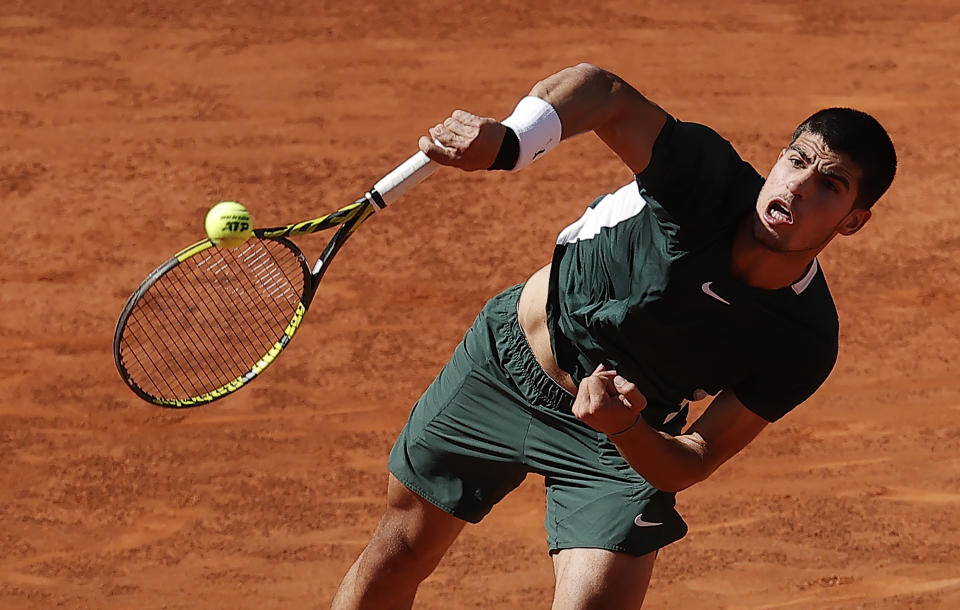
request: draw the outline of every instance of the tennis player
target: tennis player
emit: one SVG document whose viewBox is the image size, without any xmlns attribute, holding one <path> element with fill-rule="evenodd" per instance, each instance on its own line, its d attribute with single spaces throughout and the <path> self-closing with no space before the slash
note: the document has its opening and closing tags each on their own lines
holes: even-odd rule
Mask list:
<svg viewBox="0 0 960 610">
<path fill-rule="evenodd" d="M 781 417 L 811 396 L 833 370 L 838 350 L 838 318 L 817 254 L 836 237 L 856 234 L 871 217 L 870 208 L 892 183 L 897 161 L 891 140 L 876 119 L 856 110 L 835 108 L 819 111 L 801 124 L 765 179 L 711 128 L 675 119 L 614 74 L 583 63 L 541 80 L 503 123 L 458 110 L 419 141 L 421 150 L 437 162 L 464 170 L 520 170 L 546 154 L 563 139 L 593 130 L 635 174 L 635 181 L 593 201 L 581 218 L 559 233 L 552 262 L 487 303 L 450 360 L 417 403 L 390 456 L 386 510 L 370 542 L 344 578 L 333 604 L 335 608 L 411 608 L 419 583 L 430 574 L 467 522 L 478 522 L 531 472 L 543 475 L 546 486 L 546 531 L 556 579 L 553 608 L 634 608 L 642 605 L 658 549 L 685 536 L 687 527 L 675 508 L 675 493 L 707 477 Z M 713 396 L 704 413 L 687 428 L 688 402 Z"/>
</svg>

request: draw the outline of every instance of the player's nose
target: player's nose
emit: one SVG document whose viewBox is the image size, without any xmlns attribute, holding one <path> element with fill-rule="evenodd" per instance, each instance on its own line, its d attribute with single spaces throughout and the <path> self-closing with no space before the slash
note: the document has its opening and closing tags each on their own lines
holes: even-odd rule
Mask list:
<svg viewBox="0 0 960 610">
<path fill-rule="evenodd" d="M 813 176 L 813 172 L 803 172 L 802 174 L 796 175 L 789 180 L 786 184 L 788 191 L 796 197 L 802 197 L 804 193 L 811 183 Z"/>
</svg>

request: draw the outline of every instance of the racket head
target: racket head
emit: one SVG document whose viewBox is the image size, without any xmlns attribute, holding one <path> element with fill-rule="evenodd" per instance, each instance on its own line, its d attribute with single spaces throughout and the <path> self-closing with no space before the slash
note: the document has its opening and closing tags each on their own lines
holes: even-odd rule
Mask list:
<svg viewBox="0 0 960 610">
<path fill-rule="evenodd" d="M 131 390 L 146 401 L 163 407 L 182 408 L 207 404 L 233 393 L 257 377 L 289 343 L 299 327 L 313 294 L 313 279 L 303 253 L 286 238 L 254 238 L 234 249 L 216 248 L 209 238 L 183 249 L 147 276 L 129 299 L 118 320 L 114 340 L 114 356 L 119 373 Z"/>
</svg>

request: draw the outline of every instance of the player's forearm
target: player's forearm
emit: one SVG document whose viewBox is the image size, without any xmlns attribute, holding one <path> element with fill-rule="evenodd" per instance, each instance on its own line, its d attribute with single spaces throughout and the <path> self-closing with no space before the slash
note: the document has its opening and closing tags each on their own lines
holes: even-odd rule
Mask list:
<svg viewBox="0 0 960 610">
<path fill-rule="evenodd" d="M 711 471 L 708 466 L 706 445 L 698 434 L 681 435 L 675 437 L 655 430 L 641 420 L 639 424 L 622 435 L 611 438 L 618 450 L 630 466 L 656 487 L 664 491 L 675 492 L 680 491 L 708 477 Z"/>
<path fill-rule="evenodd" d="M 624 81 L 612 73 L 587 63 L 581 64 L 567 68 L 540 81 L 532 88 L 530 95 L 544 99 L 556 109 L 562 123 L 562 138 L 566 139 L 578 134 L 602 128 L 616 118 L 618 114 L 627 104 L 646 101 L 641 94 Z"/>
</svg>

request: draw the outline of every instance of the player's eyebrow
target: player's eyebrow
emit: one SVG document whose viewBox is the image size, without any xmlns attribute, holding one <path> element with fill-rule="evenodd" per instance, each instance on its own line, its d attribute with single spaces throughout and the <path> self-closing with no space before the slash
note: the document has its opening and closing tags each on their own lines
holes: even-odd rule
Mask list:
<svg viewBox="0 0 960 610">
<path fill-rule="evenodd" d="M 788 147 L 800 155 L 804 162 L 811 163 L 812 159 L 802 150 L 794 144 L 792 144 Z"/>
<path fill-rule="evenodd" d="M 830 169 L 818 170 L 821 174 L 838 181 L 848 190 L 850 189 L 850 185 L 849 181 L 845 176 Z M 807 164 L 812 163 L 812 158 L 804 151 L 794 144 L 790 144 L 789 148 L 797 153 L 803 160 Z"/>
<path fill-rule="evenodd" d="M 831 170 L 825 170 L 820 172 L 824 175 L 832 179 L 834 179 L 842 183 L 846 190 L 850 190 L 850 185 L 848 179 L 844 176 Z"/>
</svg>

